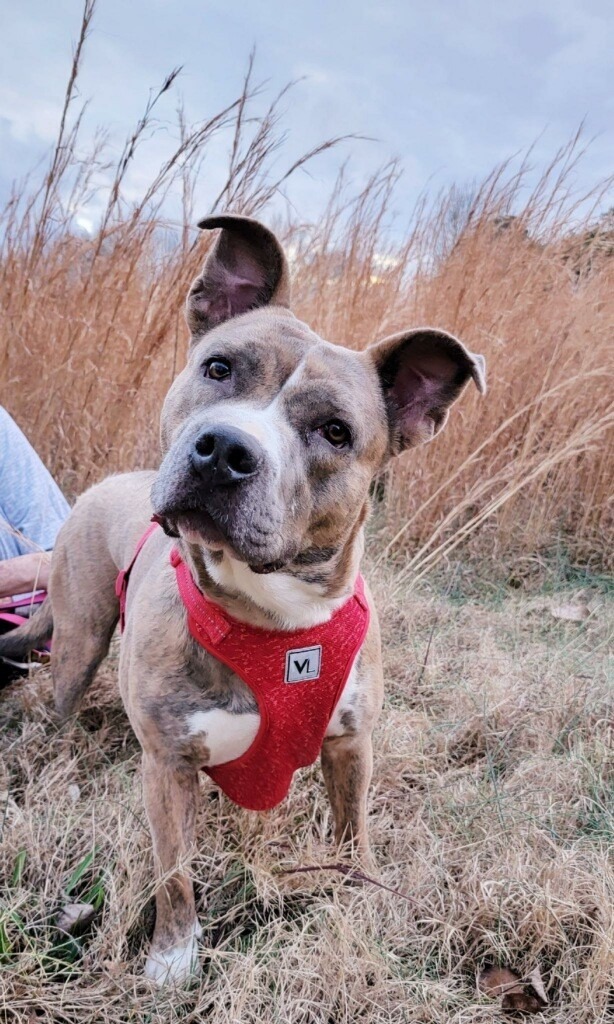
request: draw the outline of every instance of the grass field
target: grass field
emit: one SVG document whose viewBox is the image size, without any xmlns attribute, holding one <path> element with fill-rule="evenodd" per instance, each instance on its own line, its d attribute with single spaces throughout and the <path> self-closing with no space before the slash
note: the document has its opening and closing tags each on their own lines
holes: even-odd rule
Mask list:
<svg viewBox="0 0 614 1024">
<path fill-rule="evenodd" d="M 211 243 L 191 226 L 215 207 L 274 221 L 291 257 L 295 311 L 329 340 L 357 349 L 405 327 L 428 324 L 452 331 L 488 361 L 489 394 L 464 394 L 441 439 L 402 458 L 378 481 L 367 568 L 383 622 L 387 692 L 377 737 L 370 819 L 378 870 L 371 880 L 348 879 L 334 868 L 329 811 L 318 767 L 303 773 L 282 807 L 262 817 L 237 810 L 204 782 L 195 878 L 203 930 L 201 979 L 187 992 L 154 992 L 141 976 L 153 920 L 152 855 L 140 794 L 139 751 L 118 698 L 115 647 L 76 721 L 58 730 L 51 712 L 51 679 L 46 670 L 0 694 L 0 1017 L 11 1024 L 111 1024 L 209 1020 L 217 1024 L 477 1023 L 504 1020 L 498 999 L 476 991 L 476 971 L 504 965 L 524 977 L 538 967 L 550 1001 L 537 1019 L 558 1024 L 603 1024 L 614 1019 L 614 789 L 612 676 L 607 673 L 613 621 L 607 570 L 612 568 L 612 338 L 614 331 L 614 227 L 606 215 L 611 180 L 580 196 L 573 183 L 582 140 L 573 139 L 535 179 L 529 160 L 499 167 L 480 185 L 423 198 L 403 233 L 396 215 L 400 170 L 392 164 L 356 189 L 344 173 L 315 223 L 305 223 L 278 201 L 290 178 L 336 140 L 285 166 L 279 97 L 267 107 L 250 71 L 234 105 L 193 127 L 180 116 L 176 152 L 135 198 L 127 199 L 126 179 L 135 152 L 154 130 L 175 75 L 169 77 L 119 154 L 107 151 L 101 135 L 90 153 L 81 138 L 77 80 L 94 4 L 87 0 L 58 140 L 45 173 L 19 185 L 0 216 L 0 372 L 3 403 L 22 426 L 71 498 L 111 471 L 157 465 L 159 405 L 185 353 L 184 296 Z M 210 195 L 197 172 L 214 139 L 228 138 L 228 180 L 219 196 Z M 56 931 L 57 909 L 79 900 L 94 904 L 96 917 L 77 941 Z M 90 234 L 76 229 L 78 211 L 96 208 L 96 227 Z M 192 209 L 195 194 L 208 196 L 205 208 Z M 166 216 L 180 197 L 180 219 Z"/>
<path fill-rule="evenodd" d="M 573 582 L 554 575 L 529 594 L 486 584 L 460 563 L 455 570 L 410 592 L 380 568 L 375 578 L 377 600 L 383 614 L 387 696 L 377 733 L 370 822 L 380 881 L 395 894 L 368 882 L 350 884 L 336 870 L 286 874 L 300 868 L 334 864 L 329 811 L 318 766 L 300 774 L 287 801 L 274 812 L 260 816 L 236 809 L 204 780 L 194 874 L 204 935 L 201 949 L 202 977 L 190 992 L 154 991 L 141 976 L 153 920 L 151 847 L 142 807 L 137 745 L 121 706 L 111 656 L 76 722 L 58 731 L 50 713 L 51 684 L 46 672 L 3 693 L 0 703 L 2 836 L 0 874 L 4 881 L 0 930 L 0 1008 L 9 1024 L 198 1021 L 352 1024 L 356 1021 L 443 1024 L 504 1021 L 496 1000 L 476 993 L 475 975 L 484 965 L 504 965 L 524 976 L 539 967 L 551 1003 L 536 1019 L 565 1024 L 606 1024 L 614 1009 L 614 870 L 611 860 L 614 826 L 613 701 L 606 657 L 614 623 L 605 582 L 597 577 Z M 77 943 L 63 941 L 53 924 L 59 906 L 80 900 L 93 901 L 97 917 Z M 562 604 L 589 616 L 579 623 L 554 617 Z"/>
</svg>

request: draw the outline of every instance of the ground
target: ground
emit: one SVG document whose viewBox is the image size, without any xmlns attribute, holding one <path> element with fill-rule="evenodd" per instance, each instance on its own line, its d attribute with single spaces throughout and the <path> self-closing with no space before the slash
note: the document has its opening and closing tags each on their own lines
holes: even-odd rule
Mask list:
<svg viewBox="0 0 614 1024">
<path fill-rule="evenodd" d="M 476 971 L 497 963 L 524 975 L 539 967 L 550 1003 L 534 1020 L 576 1024 L 614 1019 L 614 874 L 609 857 L 613 836 L 612 692 L 607 673 L 607 651 L 613 628 L 604 581 L 545 576 L 539 589 L 490 584 L 462 563 L 413 589 L 390 567 L 371 574 L 383 621 L 387 695 L 378 730 L 369 821 L 378 868 L 371 881 L 348 881 L 339 871 L 318 869 L 336 861 L 330 842 L 330 816 L 318 765 L 297 777 L 289 799 L 274 812 L 260 816 L 236 809 L 203 778 L 198 857 L 194 870 L 202 928 L 201 977 L 190 990 L 156 992 L 142 977 L 144 957 L 152 925 L 152 856 L 140 795 L 139 752 L 116 693 L 116 649 L 105 664 L 78 720 L 58 730 L 50 711 L 51 687 L 47 671 L 0 694 L 0 823 L 3 829 L 0 847 L 0 1009 L 11 1024 L 193 1021 L 348 1024 L 360 1021 L 435 1024 L 480 1024 L 508 1020 L 496 1000 L 476 991 Z M 60 906 L 81 900 L 95 903 L 96 919 L 78 940 L 60 938 L 54 923 Z"/>
</svg>

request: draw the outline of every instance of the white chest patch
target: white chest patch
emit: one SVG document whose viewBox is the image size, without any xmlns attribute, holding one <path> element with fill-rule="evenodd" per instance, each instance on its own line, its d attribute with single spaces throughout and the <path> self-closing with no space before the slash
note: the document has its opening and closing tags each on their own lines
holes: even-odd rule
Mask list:
<svg viewBox="0 0 614 1024">
<path fill-rule="evenodd" d="M 261 716 L 257 713 L 243 713 L 235 714 L 218 708 L 203 712 L 196 712 L 186 719 L 187 732 L 189 736 L 202 736 L 203 744 L 209 751 L 208 766 L 214 766 L 223 764 L 240 756 L 252 745 L 259 728 Z"/>
<path fill-rule="evenodd" d="M 206 567 L 214 581 L 225 590 L 244 595 L 265 611 L 275 614 L 287 629 L 304 629 L 328 621 L 336 610 L 347 600 L 349 594 L 333 599 L 322 596 L 322 587 L 305 582 L 281 571 L 265 575 L 254 574 L 248 566 L 225 553 L 221 562 L 217 563 L 204 551 L 203 555 Z"/>
</svg>

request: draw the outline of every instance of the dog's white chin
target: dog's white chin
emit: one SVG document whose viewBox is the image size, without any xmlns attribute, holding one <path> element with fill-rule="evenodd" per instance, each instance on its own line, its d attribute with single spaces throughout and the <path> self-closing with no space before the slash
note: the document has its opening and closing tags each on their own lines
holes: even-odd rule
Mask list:
<svg viewBox="0 0 614 1024">
<path fill-rule="evenodd" d="M 200 926 L 195 922 L 191 935 L 184 942 L 163 950 L 152 950 L 148 956 L 145 968 L 145 974 L 147 978 L 159 986 L 169 985 L 177 985 L 186 981 L 195 975 L 197 966 L 197 943 L 202 933 Z"/>
<path fill-rule="evenodd" d="M 219 563 L 205 557 L 205 565 L 211 577 L 224 591 L 242 596 L 270 615 L 274 615 L 282 628 L 291 630 L 310 627 L 328 621 L 332 615 L 350 596 L 350 592 L 335 598 L 326 597 L 323 584 L 308 583 L 281 571 L 263 575 L 253 572 L 248 565 L 227 556 Z"/>
</svg>

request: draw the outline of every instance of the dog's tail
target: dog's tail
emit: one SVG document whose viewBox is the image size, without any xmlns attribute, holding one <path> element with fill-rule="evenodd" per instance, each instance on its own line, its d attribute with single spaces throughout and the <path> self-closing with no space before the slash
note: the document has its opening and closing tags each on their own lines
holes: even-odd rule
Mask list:
<svg viewBox="0 0 614 1024">
<path fill-rule="evenodd" d="M 34 649 L 43 646 L 51 637 L 53 629 L 53 617 L 50 599 L 49 596 L 27 622 L 0 637 L 0 658 L 4 657 L 18 660 L 22 660 Z"/>
</svg>

